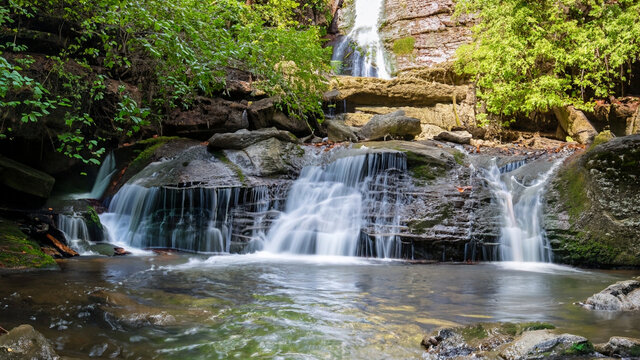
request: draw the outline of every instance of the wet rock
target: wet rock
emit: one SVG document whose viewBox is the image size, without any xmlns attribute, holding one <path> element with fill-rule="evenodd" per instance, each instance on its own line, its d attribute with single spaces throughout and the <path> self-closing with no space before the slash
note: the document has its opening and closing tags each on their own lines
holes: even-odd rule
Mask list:
<svg viewBox="0 0 640 360">
<path fill-rule="evenodd" d="M 250 131 L 245 129 L 236 131 L 235 133 L 226 133 L 216 134 L 209 139 L 208 146 L 210 150 L 221 150 L 225 149 L 241 150 L 259 142 L 272 138 L 278 139 L 283 142 L 298 143 L 299 141 L 294 135 L 287 131 L 280 130 L 273 128 L 269 128 Z"/>
<path fill-rule="evenodd" d="M 590 297 L 582 304 L 586 308 L 594 310 L 627 311 L 633 311 L 640 310 L 640 281 L 634 280 L 627 280 L 625 281 L 621 281 L 609 286 L 601 292 Z"/>
<path fill-rule="evenodd" d="M 295 165 L 295 158 L 301 158 L 305 153 L 303 149 L 298 145 L 290 142 L 283 142 L 274 137 L 254 144 L 245 148 L 244 152 L 250 160 L 252 167 L 256 170 L 251 173 L 257 176 L 267 176 L 292 174 L 297 172 L 297 168 Z"/>
<path fill-rule="evenodd" d="M 357 142 L 358 138 L 354 131 L 348 126 L 343 122 L 335 120 L 326 120 L 325 122 L 327 130 L 329 140 L 335 142 L 342 142 L 344 141 Z"/>
<path fill-rule="evenodd" d="M 420 124 L 420 120 L 405 116 L 404 111 L 400 110 L 389 114 L 374 116 L 367 124 L 360 129 L 358 135 L 366 139 L 373 140 L 402 139 L 409 140 L 420 134 L 422 130 Z"/>
<path fill-rule="evenodd" d="M 451 142 L 459 144 L 470 144 L 472 136 L 469 132 L 465 131 L 444 131 L 434 137 L 434 140 L 437 140 Z"/>
<path fill-rule="evenodd" d="M 553 325 L 542 323 L 523 323 L 519 324 L 505 323 L 486 323 L 466 326 L 440 329 L 430 335 L 425 336 L 422 341 L 422 346 L 427 349 L 422 358 L 436 360 L 485 358 L 490 359 L 513 360 L 538 359 L 563 359 L 580 358 L 586 355 L 594 354 L 592 344 L 584 337 L 568 334 L 555 334 L 548 329 L 554 329 Z"/>
<path fill-rule="evenodd" d="M 35 196 L 44 199 L 48 198 L 55 182 L 55 180 L 52 176 L 0 155 L 0 184 L 8 189 L 22 193 Z"/>
<path fill-rule="evenodd" d="M 57 360 L 61 358 L 56 353 L 53 346 L 49 342 L 42 334 L 37 331 L 30 325 L 20 325 L 4 335 L 0 336 L 0 358 L 8 360 L 22 360 L 27 359 L 50 360 Z"/>
<path fill-rule="evenodd" d="M 611 337 L 607 343 L 603 344 L 597 344 L 594 346 L 596 351 L 601 354 L 617 358 L 640 358 L 640 339 L 631 338 L 623 337 Z"/>
<path fill-rule="evenodd" d="M 572 106 L 554 108 L 554 112 L 559 124 L 566 133 L 574 140 L 581 144 L 589 144 L 597 134 L 597 132 L 582 111 L 579 110 Z"/>
<path fill-rule="evenodd" d="M 245 129 L 249 127 L 248 115 L 246 114 L 247 106 L 241 103 L 231 101 L 217 98 L 212 98 L 198 97 L 188 110 L 180 109 L 175 109 L 163 123 L 163 127 L 165 134 L 172 135 L 176 135 L 205 140 L 215 133 L 234 131 L 241 129 Z"/>
<path fill-rule="evenodd" d="M 605 143 L 591 148 L 580 156 L 568 162 L 558 171 L 545 196 L 545 227 L 549 240 L 558 240 L 553 247 L 556 261 L 583 266 L 640 266 L 640 188 L 638 184 L 640 177 L 640 135 L 613 138 Z"/>
<path fill-rule="evenodd" d="M 535 331 L 529 331 L 524 333 L 514 341 L 501 350 L 500 355 L 504 360 L 514 360 L 540 358 L 553 359 L 553 358 L 560 359 L 569 358 L 574 355 L 579 355 L 588 354 L 593 352 L 593 345 L 584 337 L 568 334 L 557 335 L 547 330 L 539 330 Z"/>
</svg>

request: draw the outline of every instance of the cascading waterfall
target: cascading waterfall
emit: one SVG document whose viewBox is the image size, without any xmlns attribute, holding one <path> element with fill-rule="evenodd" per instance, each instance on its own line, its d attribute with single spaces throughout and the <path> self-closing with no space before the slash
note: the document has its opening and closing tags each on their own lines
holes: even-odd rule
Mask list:
<svg viewBox="0 0 640 360">
<path fill-rule="evenodd" d="M 70 247 L 81 255 L 89 255 L 93 254 L 88 248 L 91 243 L 91 239 L 85 219 L 82 215 L 74 213 L 73 215 L 69 215 L 59 214 L 57 220 L 57 228 L 64 233 Z"/>
<path fill-rule="evenodd" d="M 238 188 L 205 188 L 153 187 L 149 188 L 133 184 L 127 184 L 112 198 L 108 211 L 100 216 L 101 222 L 108 232 L 110 239 L 137 248 L 169 248 L 193 252 L 212 253 L 229 253 L 231 240 L 231 208 L 240 203 L 259 203 L 267 193 L 263 188 L 250 189 Z"/>
<path fill-rule="evenodd" d="M 332 256 L 354 256 L 399 257 L 401 243 L 392 235 L 386 237 L 382 236 L 372 239 L 362 233 L 368 228 L 382 228 L 386 226 L 397 226 L 399 222 L 397 207 L 400 201 L 397 197 L 392 201 L 389 196 L 388 186 L 397 185 L 397 178 L 392 174 L 406 170 L 406 157 L 400 153 L 374 153 L 340 159 L 330 164 L 325 168 L 314 166 L 306 167 L 290 189 L 284 211 L 274 223 L 266 235 L 264 250 L 274 253 L 325 255 Z"/>
<path fill-rule="evenodd" d="M 351 76 L 376 77 L 387 79 L 391 78 L 385 59 L 383 46 L 378 29 L 383 10 L 384 0 L 355 0 L 355 22 L 353 27 L 349 34 L 343 37 L 335 47 L 332 60 L 344 62 L 346 57 L 350 52 Z"/>
<path fill-rule="evenodd" d="M 542 225 L 542 200 L 545 186 L 560 162 L 553 164 L 550 169 L 528 184 L 517 180 L 510 172 L 525 165 L 523 161 L 499 168 L 494 160 L 490 169 L 486 171 L 485 178 L 501 211 L 502 221 L 500 240 L 500 253 L 502 261 L 529 262 L 552 262 L 552 253 Z"/>
</svg>

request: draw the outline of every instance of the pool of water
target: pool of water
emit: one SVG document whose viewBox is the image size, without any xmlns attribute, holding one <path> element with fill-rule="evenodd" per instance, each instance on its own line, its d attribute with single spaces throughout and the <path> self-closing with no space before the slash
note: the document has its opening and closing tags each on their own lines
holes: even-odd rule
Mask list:
<svg viewBox="0 0 640 360">
<path fill-rule="evenodd" d="M 497 321 L 544 321 L 554 323 L 559 330 L 585 336 L 596 342 L 606 341 L 611 335 L 640 337 L 640 313 L 589 312 L 573 304 L 617 281 L 639 275 L 639 271 L 587 271 L 557 266 L 521 266 L 517 264 L 441 265 L 413 265 L 409 263 L 334 257 L 284 257 L 265 254 L 207 257 L 181 255 L 136 256 L 118 258 L 84 257 L 61 262 L 62 270 L 0 276 L 0 327 L 9 328 L 25 323 L 31 324 L 53 342 L 59 354 L 79 358 L 164 359 L 266 358 L 299 359 L 398 359 L 419 358 L 422 353 L 419 343 L 424 334 L 440 326 Z"/>
</svg>

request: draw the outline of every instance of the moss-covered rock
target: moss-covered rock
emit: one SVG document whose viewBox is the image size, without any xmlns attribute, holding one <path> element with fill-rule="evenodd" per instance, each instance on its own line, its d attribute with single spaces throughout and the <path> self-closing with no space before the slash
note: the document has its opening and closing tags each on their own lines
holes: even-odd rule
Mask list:
<svg viewBox="0 0 640 360">
<path fill-rule="evenodd" d="M 600 267 L 623 266 L 640 266 L 640 134 L 626 137 L 615 138 L 592 148 L 580 157 L 571 161 L 560 170 L 547 195 L 546 228 L 558 261 L 575 265 Z"/>
<path fill-rule="evenodd" d="M 17 224 L 4 218 L 0 218 L 0 271 L 5 270 L 20 270 L 57 268 L 57 264 L 51 256 L 45 254 L 37 243 L 26 236 L 19 228 Z"/>
</svg>

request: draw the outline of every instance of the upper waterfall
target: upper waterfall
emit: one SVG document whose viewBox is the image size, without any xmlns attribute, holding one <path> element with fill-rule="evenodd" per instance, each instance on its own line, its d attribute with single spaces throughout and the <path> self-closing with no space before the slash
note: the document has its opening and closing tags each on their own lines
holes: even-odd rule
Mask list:
<svg viewBox="0 0 640 360">
<path fill-rule="evenodd" d="M 384 47 L 378 31 L 384 6 L 384 0 L 355 0 L 355 19 L 353 27 L 348 35 L 344 36 L 335 47 L 332 60 L 343 61 L 350 56 L 349 62 L 352 64 L 351 76 L 376 77 L 387 79 L 392 78 L 384 55 Z"/>
</svg>

